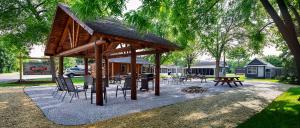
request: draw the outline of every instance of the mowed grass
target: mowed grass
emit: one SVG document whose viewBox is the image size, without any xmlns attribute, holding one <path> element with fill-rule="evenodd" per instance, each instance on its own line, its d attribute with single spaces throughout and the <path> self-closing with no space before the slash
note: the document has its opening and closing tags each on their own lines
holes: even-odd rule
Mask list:
<svg viewBox="0 0 300 128">
<path fill-rule="evenodd" d="M 236 76 L 240 77 L 239 80 L 249 82 L 274 82 L 275 83 L 280 82 L 280 81 L 276 79 L 262 78 L 261 79 L 255 78 L 248 78 L 244 76 L 246 75 L 239 75 L 231 74 L 227 74 L 225 75 L 230 77 L 231 76 Z"/>
<path fill-rule="evenodd" d="M 21 83 L 17 82 L 0 82 L 0 87 L 9 87 L 24 86 L 24 87 L 29 86 L 55 86 L 56 84 L 56 83 L 51 81 L 51 78 L 37 78 L 39 79 L 35 79 L 27 80 Z M 72 80 L 74 84 L 79 85 L 83 85 L 84 81 L 84 77 L 73 77 Z"/>
<path fill-rule="evenodd" d="M 300 87 L 293 87 L 295 88 L 291 88 L 286 92 L 281 95 L 277 98 L 267 107 L 259 113 L 255 115 L 249 119 L 245 122 L 239 125 L 238 128 L 300 128 L 300 101 L 298 101 L 298 99 L 300 95 Z"/>
</svg>

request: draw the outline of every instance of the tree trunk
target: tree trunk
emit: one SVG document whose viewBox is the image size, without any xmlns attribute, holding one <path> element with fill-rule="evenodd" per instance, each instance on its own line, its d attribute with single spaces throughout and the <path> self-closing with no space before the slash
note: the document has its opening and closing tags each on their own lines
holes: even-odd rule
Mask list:
<svg viewBox="0 0 300 128">
<path fill-rule="evenodd" d="M 260 0 L 263 5 L 265 9 L 272 18 L 274 21 L 279 30 L 279 31 L 282 35 L 283 38 L 286 42 L 291 52 L 294 57 L 296 65 L 298 77 L 298 83 L 300 79 L 300 46 L 295 29 L 295 26 L 292 19 L 290 14 L 289 14 L 287 6 L 283 0 L 276 0 L 283 18 L 285 20 L 282 20 L 268 0 Z"/>
<path fill-rule="evenodd" d="M 187 73 L 191 74 L 190 73 L 192 72 L 190 72 L 191 62 L 191 58 L 188 54 L 186 57 L 187 65 L 188 69 L 187 67 Z"/>
<path fill-rule="evenodd" d="M 187 64 L 187 68 L 188 67 L 186 72 L 189 74 L 191 74 L 190 69 L 191 71 L 190 66 L 191 68 L 191 64 Z"/>
<path fill-rule="evenodd" d="M 220 68 L 220 58 L 216 58 L 216 65 L 215 76 L 216 80 L 219 76 Z"/>
<path fill-rule="evenodd" d="M 222 73 L 225 77 L 226 75 L 226 63 L 224 62 L 226 62 L 225 58 L 226 60 L 225 56 L 226 54 L 225 53 L 225 49 L 223 55 L 224 55 L 223 58 L 223 67 L 224 73 L 222 70 Z"/>
</svg>

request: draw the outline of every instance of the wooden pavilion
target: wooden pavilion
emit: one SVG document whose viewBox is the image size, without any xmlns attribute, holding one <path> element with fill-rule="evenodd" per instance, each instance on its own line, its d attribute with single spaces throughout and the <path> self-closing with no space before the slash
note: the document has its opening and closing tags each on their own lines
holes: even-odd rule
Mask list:
<svg viewBox="0 0 300 128">
<path fill-rule="evenodd" d="M 63 75 L 63 57 L 80 57 L 84 58 L 86 73 L 87 76 L 88 72 L 88 58 L 94 58 L 96 65 L 96 105 L 100 105 L 103 106 L 103 78 L 108 82 L 108 65 L 109 59 L 130 56 L 131 58 L 131 69 L 132 76 L 131 100 L 137 100 L 136 83 L 136 67 L 136 57 L 139 55 L 155 54 L 155 93 L 156 97 L 160 95 L 160 85 L 159 81 L 160 57 L 162 53 L 176 50 L 180 48 L 167 40 L 151 34 L 141 34 L 135 30 L 120 23 L 108 20 L 99 20 L 92 22 L 84 22 L 78 19 L 70 9 L 68 6 L 62 4 L 58 4 L 51 31 L 46 45 L 45 54 L 47 56 L 54 56 L 59 57 L 59 75 Z M 102 63 L 104 60 L 104 68 L 102 69 Z M 105 70 L 104 77 L 102 74 L 103 69 Z"/>
</svg>

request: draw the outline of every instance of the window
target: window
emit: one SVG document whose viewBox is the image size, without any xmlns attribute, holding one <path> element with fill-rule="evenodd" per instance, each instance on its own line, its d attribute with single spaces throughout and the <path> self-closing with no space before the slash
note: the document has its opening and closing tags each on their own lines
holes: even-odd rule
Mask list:
<svg viewBox="0 0 300 128">
<path fill-rule="evenodd" d="M 172 73 L 176 73 L 176 69 L 174 68 L 172 68 L 171 71 Z"/>
<path fill-rule="evenodd" d="M 161 68 L 160 73 L 168 73 L 168 69 L 166 68 Z"/>
<path fill-rule="evenodd" d="M 72 68 L 69 70 L 79 70 L 79 68 L 78 68 L 74 67 L 76 68 Z"/>
<path fill-rule="evenodd" d="M 122 73 L 126 73 L 126 64 L 121 64 L 121 71 Z"/>
<path fill-rule="evenodd" d="M 250 74 L 257 74 L 257 67 L 248 67 L 247 69 L 247 73 Z"/>
</svg>

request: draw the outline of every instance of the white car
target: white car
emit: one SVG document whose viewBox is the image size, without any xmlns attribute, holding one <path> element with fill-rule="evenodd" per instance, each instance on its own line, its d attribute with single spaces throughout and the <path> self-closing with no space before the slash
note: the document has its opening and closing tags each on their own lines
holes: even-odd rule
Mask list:
<svg viewBox="0 0 300 128">
<path fill-rule="evenodd" d="M 63 74 L 69 77 L 80 76 L 84 76 L 85 74 L 85 70 L 81 68 L 77 67 L 74 67 L 66 69 L 65 73 Z M 90 72 L 89 73 L 90 75 Z"/>
</svg>

